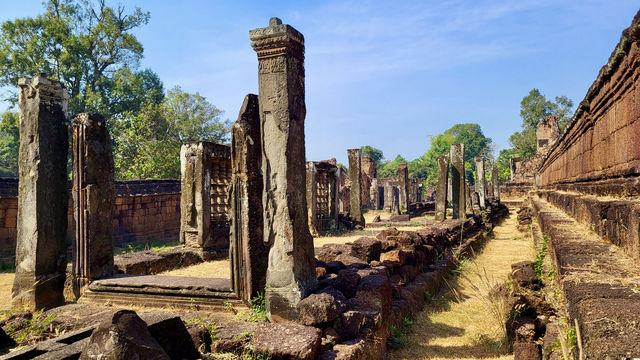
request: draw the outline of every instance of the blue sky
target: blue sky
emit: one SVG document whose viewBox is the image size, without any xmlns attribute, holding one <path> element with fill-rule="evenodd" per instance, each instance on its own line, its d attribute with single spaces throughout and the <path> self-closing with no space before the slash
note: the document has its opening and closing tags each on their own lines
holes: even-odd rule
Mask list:
<svg viewBox="0 0 640 360">
<path fill-rule="evenodd" d="M 429 146 L 429 135 L 436 135 L 458 122 L 479 122 L 485 134 L 494 140 L 496 151 L 508 147 L 508 135 L 520 129 L 519 102 L 534 86 L 549 98 L 564 94 L 579 103 L 640 6 L 640 2 L 624 0 L 606 1 L 527 1 L 317 1 L 189 1 L 121 0 L 129 10 L 136 6 L 152 13 L 150 23 L 135 32 L 145 48 L 145 56 L 140 65 L 158 72 L 167 89 L 179 84 L 186 91 L 200 93 L 225 112 L 225 117 L 235 120 L 245 93 L 257 93 L 257 60 L 248 40 L 248 30 L 267 25 L 270 17 L 277 16 L 303 33 L 306 40 L 306 150 L 309 161 L 335 157 L 346 164 L 346 149 L 367 145 L 380 148 L 389 160 L 400 154 L 410 160 L 422 155 Z M 0 0 L 0 21 L 39 14 L 42 10 L 41 0 Z M 0 103 L 0 112 L 7 106 Z"/>
</svg>

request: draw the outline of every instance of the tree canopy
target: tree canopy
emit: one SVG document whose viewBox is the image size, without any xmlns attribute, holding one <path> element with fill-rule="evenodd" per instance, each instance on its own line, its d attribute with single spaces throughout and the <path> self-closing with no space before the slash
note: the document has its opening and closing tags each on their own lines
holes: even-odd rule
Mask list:
<svg viewBox="0 0 640 360">
<path fill-rule="evenodd" d="M 509 141 L 512 148 L 500 153 L 497 164 L 501 178 L 506 180 L 510 172 L 509 165 L 509 160 L 513 157 L 524 159 L 534 156 L 537 151 L 537 141 L 536 134 L 537 126 L 544 117 L 551 115 L 556 115 L 558 120 L 558 126 L 562 132 L 568 123 L 573 113 L 574 102 L 566 96 L 556 96 L 554 101 L 548 100 L 538 89 L 534 88 L 522 99 L 520 105 L 521 109 L 520 113 L 522 130 L 514 133 L 510 136 Z"/>
<path fill-rule="evenodd" d="M 228 141 L 229 123 L 222 119 L 223 112 L 197 93 L 190 94 L 177 87 L 166 93 L 160 77 L 150 69 L 138 69 L 145 48 L 133 34 L 136 29 L 148 23 L 151 15 L 137 7 L 128 12 L 123 5 L 109 6 L 105 0 L 49 0 L 44 2 L 44 13 L 35 17 L 6 21 L 0 25 L 0 87 L 8 88 L 5 98 L 15 106 L 17 99 L 17 80 L 22 77 L 30 77 L 39 72 L 46 72 L 49 78 L 61 81 L 69 92 L 69 113 L 96 112 L 105 116 L 112 137 L 117 179 L 152 178 L 180 178 L 179 151 L 182 142 L 194 140 L 207 140 L 220 143 Z M 0 168 L 10 174 L 16 174 L 18 141 L 17 130 L 17 114 L 7 111 L 0 122 Z"/>
<path fill-rule="evenodd" d="M 363 157 L 368 157 L 372 159 L 377 165 L 381 164 L 384 157 L 382 150 L 373 147 L 368 145 L 366 145 L 361 147 L 361 152 Z"/>
</svg>

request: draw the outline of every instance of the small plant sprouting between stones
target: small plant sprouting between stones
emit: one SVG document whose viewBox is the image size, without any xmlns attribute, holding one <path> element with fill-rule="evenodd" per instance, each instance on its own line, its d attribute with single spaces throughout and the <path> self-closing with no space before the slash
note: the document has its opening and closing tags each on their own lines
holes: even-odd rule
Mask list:
<svg viewBox="0 0 640 360">
<path fill-rule="evenodd" d="M 545 272 L 545 260 L 548 250 L 548 239 L 549 239 L 547 235 L 543 235 L 543 239 L 540 244 L 540 248 L 536 256 L 536 259 L 534 263 L 534 270 L 537 276 L 540 281 L 547 280 L 553 280 L 555 276 L 555 272 L 553 269 L 546 273 Z"/>
<path fill-rule="evenodd" d="M 429 291 L 425 291 L 424 294 L 424 300 L 426 304 L 433 302 L 434 298 L 434 297 Z"/>
<path fill-rule="evenodd" d="M 572 355 L 578 343 L 577 338 L 576 326 L 566 327 L 566 322 L 565 324 L 564 322 L 560 324 L 565 326 L 560 332 L 556 340 L 552 349 L 554 351 L 558 350 L 562 350 L 563 359 L 568 360 L 572 359 Z"/>
<path fill-rule="evenodd" d="M 258 292 L 256 296 L 251 299 L 252 306 L 248 317 L 248 321 L 254 322 L 263 321 L 267 321 L 266 311 L 266 307 L 265 300 L 263 292 Z"/>
<path fill-rule="evenodd" d="M 403 321 L 402 329 L 395 326 L 392 326 L 390 330 L 390 335 L 387 341 L 387 345 L 392 348 L 407 348 L 410 344 L 407 338 L 408 332 L 409 334 L 413 326 L 414 322 L 404 316 Z"/>
</svg>

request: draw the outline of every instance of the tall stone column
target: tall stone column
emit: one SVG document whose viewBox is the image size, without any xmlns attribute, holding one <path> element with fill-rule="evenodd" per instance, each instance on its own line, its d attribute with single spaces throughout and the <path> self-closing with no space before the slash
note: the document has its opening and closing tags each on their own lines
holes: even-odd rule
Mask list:
<svg viewBox="0 0 640 360">
<path fill-rule="evenodd" d="M 232 285 L 237 296 L 243 300 L 248 301 L 260 292 L 264 292 L 266 281 L 269 247 L 263 240 L 263 207 L 262 200 L 263 180 L 261 168 L 262 164 L 262 153 L 258 96 L 253 94 L 247 94 L 244 100 L 237 120 L 231 130 L 232 135 L 231 144 L 231 158 L 232 174 L 229 199 L 230 209 L 230 252 Z"/>
<path fill-rule="evenodd" d="M 361 181 L 361 149 L 348 149 L 349 177 L 351 183 L 350 196 L 350 216 L 358 225 L 365 226 L 365 221 L 362 213 L 361 204 L 361 188 L 362 190 Z"/>
<path fill-rule="evenodd" d="M 181 217 L 180 242 L 187 247 L 202 250 L 205 245 L 210 242 L 211 220 L 211 173 L 212 169 L 211 154 L 211 143 L 199 141 L 182 144 L 180 153 L 181 161 Z"/>
<path fill-rule="evenodd" d="M 500 200 L 500 192 L 499 177 L 497 165 L 492 168 L 491 181 L 491 183 L 493 191 L 493 196 L 494 200 L 499 202 Z"/>
<path fill-rule="evenodd" d="M 401 162 L 398 166 L 398 170 L 399 204 L 401 212 L 408 212 L 409 198 L 409 182 L 407 164 L 406 162 Z"/>
<path fill-rule="evenodd" d="M 448 156 L 444 155 L 438 158 L 438 173 L 436 193 L 435 214 L 435 221 L 442 221 L 446 219 L 446 208 L 447 200 L 448 182 L 449 164 L 449 160 Z"/>
<path fill-rule="evenodd" d="M 262 165 L 264 181 L 263 201 L 264 211 L 264 240 L 271 245 L 267 274 L 267 288 L 265 297 L 268 316 L 273 321 L 292 321 L 297 319 L 296 304 L 317 288 L 313 240 L 308 228 L 306 194 L 304 121 L 306 116 L 304 77 L 304 39 L 301 33 L 277 18 L 271 18 L 269 26 L 249 31 L 252 47 L 257 52 L 259 72 L 259 104 L 262 139 Z"/>
<path fill-rule="evenodd" d="M 450 153 L 452 168 L 451 167 L 452 187 L 453 219 L 464 219 L 466 216 L 466 197 L 465 180 L 464 157 L 464 144 L 451 144 Z"/>
<path fill-rule="evenodd" d="M 17 224 L 16 269 L 12 292 L 13 303 L 17 306 L 24 306 L 32 310 L 58 306 L 64 304 L 63 292 L 66 266 L 66 246 L 68 199 L 67 187 L 68 125 L 66 119 L 68 93 L 60 82 L 47 79 L 46 74 L 40 73 L 29 79 L 21 78 L 18 83 L 19 87 L 19 119 L 20 123 L 19 178 Z"/>
<path fill-rule="evenodd" d="M 486 182 L 484 164 L 484 158 L 479 156 L 474 159 L 475 163 L 476 175 L 476 180 L 475 189 L 478 194 L 479 198 L 479 205 L 481 209 L 485 209 L 486 191 Z"/>
<path fill-rule="evenodd" d="M 89 114 L 83 113 L 75 116 L 72 123 L 73 151 L 73 185 L 72 189 L 73 203 L 74 234 L 73 245 L 73 286 L 75 295 L 79 297 L 85 288 L 92 280 L 113 275 L 113 222 L 116 195 L 114 177 L 114 162 L 111 147 L 111 141 L 104 117 L 98 114 Z"/>
<path fill-rule="evenodd" d="M 306 185 L 307 207 L 307 213 L 308 217 L 309 229 L 310 233 L 314 236 L 318 236 L 319 235 L 317 223 L 317 190 L 316 167 L 314 162 L 310 161 L 306 163 Z"/>
</svg>

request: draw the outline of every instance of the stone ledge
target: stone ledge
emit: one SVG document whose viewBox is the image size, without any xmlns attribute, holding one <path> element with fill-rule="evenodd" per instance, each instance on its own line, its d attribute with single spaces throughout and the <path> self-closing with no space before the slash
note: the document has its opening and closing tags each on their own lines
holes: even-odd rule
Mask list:
<svg viewBox="0 0 640 360">
<path fill-rule="evenodd" d="M 634 358 L 640 356 L 640 294 L 640 271 L 632 260 L 617 247 L 600 238 L 558 209 L 536 196 L 532 198 L 533 209 L 538 221 L 532 224 L 535 236 L 541 238 L 543 233 L 549 236 L 548 242 L 551 255 L 558 274 L 557 279 L 564 294 L 570 320 L 577 319 L 582 333 L 584 351 L 587 358 Z"/>
</svg>

